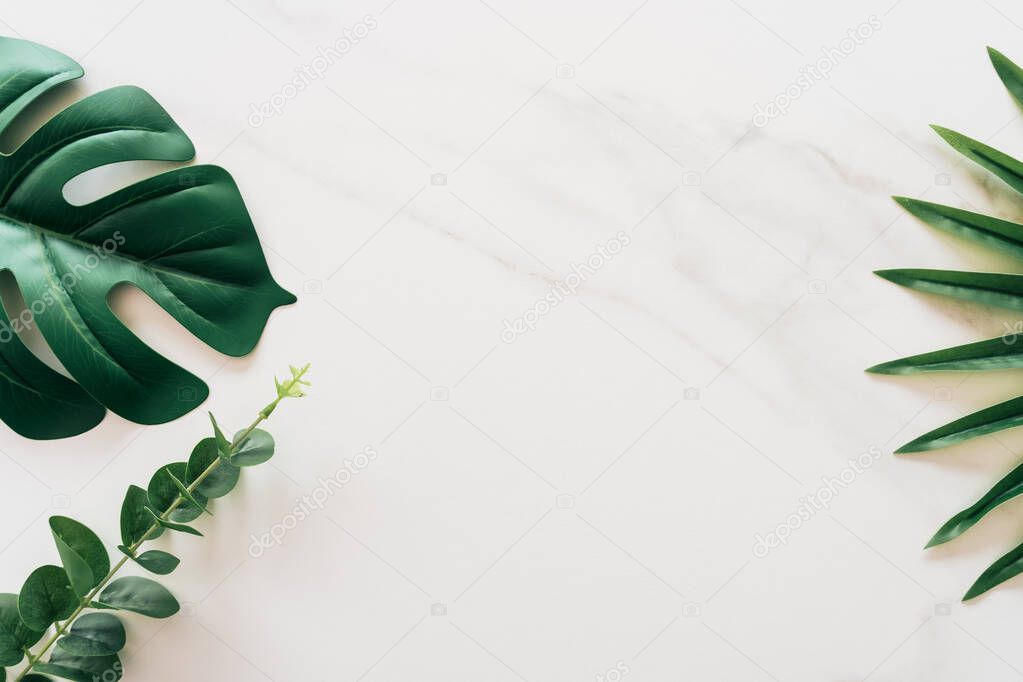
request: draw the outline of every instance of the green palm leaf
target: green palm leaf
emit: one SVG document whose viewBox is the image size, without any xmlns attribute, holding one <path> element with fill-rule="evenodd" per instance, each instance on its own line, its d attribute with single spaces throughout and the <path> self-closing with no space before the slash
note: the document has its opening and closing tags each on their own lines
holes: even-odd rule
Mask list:
<svg viewBox="0 0 1023 682">
<path fill-rule="evenodd" d="M 960 209 L 906 197 L 894 197 L 895 201 L 911 214 L 932 226 L 960 237 L 968 239 L 1023 260 L 1023 225 L 1016 223 Z"/>
<path fill-rule="evenodd" d="M 1023 310 L 1023 276 L 1013 274 L 966 272 L 922 269 L 878 270 L 878 276 L 911 289 L 1014 310 Z M 990 370 L 1023 367 L 1023 344 L 1017 344 L 1022 334 L 1011 328 L 1006 336 L 898 359 L 873 366 L 867 371 L 882 374 L 909 374 L 931 371 L 961 371 Z M 894 197 L 905 210 L 931 226 L 1023 260 L 1023 225 L 1013 222 L 956 208 L 904 197 Z M 1021 396 L 981 410 L 919 436 L 895 451 L 899 453 L 927 451 L 1018 426 L 1023 425 L 1023 400 Z M 1023 494 L 1023 467 L 1021 463 L 978 501 L 946 522 L 928 542 L 928 548 L 956 538 L 1001 504 Z M 1023 163 L 1005 153 L 960 133 L 938 126 L 932 126 L 937 133 L 959 152 L 1001 179 L 1018 192 L 1023 193 Z M 1002 557 L 983 573 L 965 595 L 964 600 L 972 599 L 1023 572 L 1023 544 Z M 1023 105 L 1023 70 L 996 50 L 989 48 L 989 55 L 999 77 L 1018 104 Z"/>
<path fill-rule="evenodd" d="M 927 451 L 949 446 L 970 439 L 1023 425 L 1023 397 L 1017 397 L 973 413 L 922 435 L 900 447 L 895 452 L 901 454 Z"/>
<path fill-rule="evenodd" d="M 963 601 L 967 601 L 975 598 L 1006 581 L 1020 574 L 1023 570 L 1023 543 L 1000 558 L 987 569 L 982 574 L 964 595 Z"/>
<path fill-rule="evenodd" d="M 947 542 L 957 537 L 973 526 L 995 508 L 1023 493 L 1023 463 L 1008 474 L 987 493 L 974 504 L 954 516 L 939 529 L 927 544 L 928 548 Z"/>
<path fill-rule="evenodd" d="M 988 47 L 988 53 L 996 72 L 1009 92 L 1018 103 L 1023 105 L 1023 70 L 994 48 Z"/>
<path fill-rule="evenodd" d="M 296 300 L 273 280 L 238 188 L 227 172 L 215 166 L 192 166 L 160 174 L 87 204 L 71 205 L 63 196 L 64 185 L 79 174 L 104 165 L 131 160 L 188 161 L 195 155 L 190 140 L 151 96 L 135 87 L 118 87 L 87 97 L 56 115 L 11 154 L 0 157 L 0 270 L 12 271 L 36 326 L 77 385 L 30 357 L 15 333 L 21 320 L 0 319 L 0 418 L 16 431 L 31 438 L 59 438 L 88 430 L 102 419 L 105 407 L 136 423 L 155 424 L 175 419 L 202 403 L 209 391 L 200 379 L 156 353 L 133 334 L 111 310 L 107 300 L 113 287 L 127 283 L 139 288 L 198 338 L 224 354 L 246 355 L 257 343 L 272 309 Z M 23 108 L 49 88 L 82 75 L 81 66 L 62 54 L 25 41 L 0 37 L 0 134 Z"/>
<path fill-rule="evenodd" d="M 1023 193 L 1023 163 L 1004 153 L 976 140 L 946 128 L 934 125 L 932 128 L 952 147 L 968 158 L 1000 178 L 1018 192 Z"/>
<path fill-rule="evenodd" d="M 867 369 L 870 373 L 897 375 L 936 371 L 978 371 L 1014 368 L 1023 366 L 1023 334 L 1013 334 L 1007 336 L 907 357 L 879 364 Z"/>
<path fill-rule="evenodd" d="M 1023 311 L 1023 276 L 1008 274 L 967 272 L 927 269 L 891 269 L 876 271 L 875 274 L 894 283 L 919 291 L 938 294 L 987 305 Z"/>
</svg>

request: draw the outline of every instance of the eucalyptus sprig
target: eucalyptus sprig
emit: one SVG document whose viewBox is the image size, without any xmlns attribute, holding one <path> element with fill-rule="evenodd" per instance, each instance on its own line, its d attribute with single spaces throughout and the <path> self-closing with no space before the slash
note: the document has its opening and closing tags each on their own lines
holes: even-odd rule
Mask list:
<svg viewBox="0 0 1023 682">
<path fill-rule="evenodd" d="M 129 560 L 156 575 L 168 575 L 179 565 L 179 559 L 166 551 L 152 549 L 139 553 L 143 544 L 169 531 L 201 536 L 200 532 L 187 524 L 208 511 L 209 500 L 227 495 L 237 484 L 242 468 L 267 462 L 274 454 L 274 441 L 268 432 L 258 428 L 284 399 L 304 397 L 308 367 L 290 367 L 291 377 L 285 381 L 275 380 L 277 397 L 260 411 L 253 422 L 228 440 L 211 413 L 213 436 L 202 439 L 194 448 L 187 462 L 174 462 L 158 469 L 145 489 L 131 484 L 128 489 L 120 512 L 121 558 L 112 568 L 106 547 L 96 534 L 80 522 L 64 516 L 52 516 L 48 522 L 63 566 L 45 565 L 32 572 L 17 595 L 0 593 L 0 682 L 7 680 L 6 668 L 28 661 L 14 682 L 44 682 L 54 676 L 78 682 L 115 682 L 123 677 L 123 668 L 118 654 L 127 641 L 122 621 L 110 611 L 122 610 L 162 619 L 176 614 L 180 605 L 167 589 L 152 579 L 137 576 L 115 577 Z"/>
</svg>

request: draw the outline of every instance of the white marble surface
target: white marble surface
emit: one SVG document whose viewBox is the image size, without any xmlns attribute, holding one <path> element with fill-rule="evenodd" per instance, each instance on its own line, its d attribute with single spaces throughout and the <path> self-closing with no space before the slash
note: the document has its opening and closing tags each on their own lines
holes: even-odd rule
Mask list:
<svg viewBox="0 0 1023 682">
<path fill-rule="evenodd" d="M 280 450 L 274 466 L 255 470 L 203 526 L 209 537 L 166 542 L 185 562 L 167 582 L 185 604 L 185 614 L 163 623 L 131 618 L 126 662 L 131 680 L 525 680 L 530 682 L 607 679 L 668 680 L 1013 680 L 1023 676 L 1023 583 L 1017 581 L 968 606 L 957 599 L 982 569 L 1020 540 L 1023 508 L 1012 503 L 948 548 L 921 551 L 932 531 L 1017 463 L 1023 435 L 1015 432 L 911 460 L 890 455 L 901 442 L 960 414 L 1017 394 L 1012 375 L 883 380 L 860 370 L 884 359 L 1001 334 L 1006 316 L 903 291 L 870 275 L 880 267 L 1018 268 L 903 217 L 887 195 L 903 193 L 1023 218 L 1018 198 L 943 147 L 926 125 L 936 121 L 1016 152 L 1023 150 L 1023 122 L 986 60 L 987 43 L 1023 60 L 1023 10 L 1006 0 L 862 2 L 659 0 L 235 1 L 11 1 L 0 8 L 3 31 L 48 44 L 81 60 L 88 76 L 51 99 L 54 108 L 113 85 L 138 84 L 152 92 L 195 140 L 200 160 L 227 166 L 243 189 L 276 277 L 302 299 L 275 314 L 256 353 L 231 361 L 204 347 L 142 299 L 118 302 L 141 336 L 212 383 L 209 408 L 233 425 L 258 409 L 285 364 L 312 361 L 315 396 L 273 417 Z M 0 430 L 0 583 L 14 590 L 33 565 L 56 560 L 44 519 L 52 512 L 72 514 L 114 539 L 122 490 L 171 458 L 183 458 L 207 426 L 199 410 L 174 424 L 144 429 L 110 416 L 97 431 L 71 441 L 40 445 Z M 369 447 L 376 457 L 274 546 L 255 552 L 251 539 L 288 520 L 293 505 Z M 777 548 L 758 552 L 755 545 L 871 447 L 881 452 Z M 807 77 L 785 114 L 753 124 L 754 113 L 799 80 L 802 69 L 863 24 L 870 36 L 833 60 L 829 78 Z M 361 21 L 369 34 L 293 96 L 281 98 L 283 85 Z M 536 329 L 502 339 L 505 322 L 529 313 Z M 124 171 L 83 180 L 73 191 L 100 192 Z M 560 281 L 574 290 L 549 310 L 537 305 Z M 596 252 L 600 267 L 575 281 L 572 268 Z M 271 116 L 252 113 L 269 100 L 281 105 Z"/>
</svg>

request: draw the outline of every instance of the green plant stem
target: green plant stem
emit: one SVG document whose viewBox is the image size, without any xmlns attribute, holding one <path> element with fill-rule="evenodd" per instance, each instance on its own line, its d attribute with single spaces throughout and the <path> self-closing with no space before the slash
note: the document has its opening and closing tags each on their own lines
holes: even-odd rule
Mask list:
<svg viewBox="0 0 1023 682">
<path fill-rule="evenodd" d="M 59 638 L 65 634 L 75 621 L 94 599 L 128 561 L 129 557 L 125 555 L 114 565 L 104 579 L 85 596 L 74 612 L 61 624 L 57 624 L 56 631 L 46 642 L 36 655 L 28 654 L 28 664 L 13 682 L 20 682 L 53 646 Z M 288 390 L 298 384 L 307 371 L 307 367 L 301 370 L 290 380 L 283 383 L 284 391 L 279 391 L 278 397 L 263 409 L 252 423 L 233 440 L 230 446 L 232 454 L 238 447 L 263 421 L 267 420 L 277 406 L 286 395 Z M 194 493 L 204 480 L 219 468 L 224 460 L 219 456 L 187 488 L 189 494 Z M 149 539 L 151 535 L 162 527 L 155 520 L 141 538 L 128 548 L 131 555 L 134 555 L 141 545 Z M 172 513 L 186 501 L 184 496 L 179 493 L 172 503 L 159 517 L 161 521 L 168 521 Z"/>
</svg>

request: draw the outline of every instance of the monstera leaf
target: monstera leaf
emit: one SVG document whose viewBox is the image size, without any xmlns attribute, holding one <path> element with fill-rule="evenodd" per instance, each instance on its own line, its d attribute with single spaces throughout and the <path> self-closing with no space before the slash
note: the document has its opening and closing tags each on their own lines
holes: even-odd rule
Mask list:
<svg viewBox="0 0 1023 682">
<path fill-rule="evenodd" d="M 81 173 L 107 164 L 135 160 L 189 161 L 195 155 L 191 141 L 152 97 L 137 87 L 118 87 L 86 97 L 54 116 L 9 155 L 0 155 L 0 269 L 12 272 L 28 308 L 14 319 L 0 310 L 0 418 L 19 434 L 36 439 L 61 438 L 87 431 L 102 420 L 106 408 L 131 421 L 144 424 L 164 423 L 188 412 L 204 401 L 209 391 L 202 380 L 153 351 L 120 321 L 108 305 L 112 288 L 124 284 L 139 288 L 198 338 L 222 353 L 240 357 L 255 347 L 272 309 L 296 300 L 273 280 L 238 188 L 226 170 L 213 166 L 188 166 L 158 175 L 84 205 L 69 204 L 63 192 L 66 183 Z M 83 69 L 67 56 L 27 41 L 0 37 L 0 135 L 28 104 L 49 88 L 83 75 Z M 17 333 L 34 324 L 74 381 L 43 364 L 22 343 Z"/>
<path fill-rule="evenodd" d="M 1017 311 L 1023 310 L 1023 275 L 919 269 L 880 270 L 876 274 L 892 282 L 916 290 Z M 867 370 L 879 374 L 907 374 L 938 371 L 978 371 L 1023 367 L 1023 329 L 1009 325 L 1004 336 L 882 363 Z M 895 200 L 914 216 L 936 228 L 978 243 L 1018 259 L 1023 259 L 1023 224 L 938 204 L 897 196 Z M 896 452 L 907 453 L 933 450 L 1003 430 L 1023 425 L 1023 395 L 981 410 L 921 435 L 902 446 Z M 928 543 L 929 547 L 950 541 L 965 532 L 995 508 L 1023 494 L 1023 464 L 1007 475 L 977 502 L 954 516 L 940 528 Z M 1023 193 L 1023 163 L 1004 153 L 959 133 L 935 125 L 934 130 L 957 151 L 995 175 L 1017 192 Z M 969 600 L 1023 572 L 1023 547 L 1023 543 L 996 562 L 980 576 L 963 598 Z M 1000 78 L 1018 104 L 1023 105 L 1023 70 L 997 51 L 989 49 L 991 60 Z"/>
</svg>

